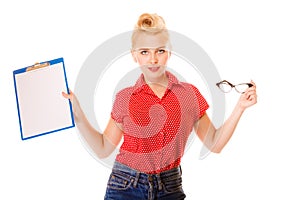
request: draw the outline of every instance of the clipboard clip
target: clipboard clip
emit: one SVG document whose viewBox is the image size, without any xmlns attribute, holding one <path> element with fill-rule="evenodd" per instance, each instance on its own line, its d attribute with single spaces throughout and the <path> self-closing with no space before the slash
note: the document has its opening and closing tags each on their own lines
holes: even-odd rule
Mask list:
<svg viewBox="0 0 300 200">
<path fill-rule="evenodd" d="M 38 62 L 33 65 L 26 68 L 26 72 L 29 71 L 34 70 L 45 67 L 50 66 L 50 63 L 49 62 L 39 63 Z"/>
</svg>

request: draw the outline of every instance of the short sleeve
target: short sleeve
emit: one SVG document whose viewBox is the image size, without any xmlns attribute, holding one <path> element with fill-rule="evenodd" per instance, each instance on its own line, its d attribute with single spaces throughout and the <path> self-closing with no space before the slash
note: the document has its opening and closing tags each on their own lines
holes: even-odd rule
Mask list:
<svg viewBox="0 0 300 200">
<path fill-rule="evenodd" d="M 196 87 L 192 85 L 192 88 L 195 94 L 197 100 L 197 104 L 195 106 L 195 113 L 196 111 L 195 115 L 196 119 L 194 120 L 197 120 L 203 116 L 208 108 L 209 108 L 209 106 L 206 100 L 200 92 Z"/>
<path fill-rule="evenodd" d="M 125 115 L 124 106 L 124 99 L 122 97 L 122 93 L 120 92 L 118 93 L 117 93 L 114 101 L 111 113 L 111 117 L 115 122 L 119 123 L 123 123 L 124 113 Z"/>
</svg>

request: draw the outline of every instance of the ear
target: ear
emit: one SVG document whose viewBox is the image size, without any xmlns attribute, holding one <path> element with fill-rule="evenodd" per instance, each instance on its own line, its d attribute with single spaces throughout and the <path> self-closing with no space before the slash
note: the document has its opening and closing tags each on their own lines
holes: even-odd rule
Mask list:
<svg viewBox="0 0 300 200">
<path fill-rule="evenodd" d="M 134 62 L 136 62 L 137 64 L 136 52 L 135 53 L 132 49 L 131 52 L 131 54 L 133 58 Z"/>
</svg>

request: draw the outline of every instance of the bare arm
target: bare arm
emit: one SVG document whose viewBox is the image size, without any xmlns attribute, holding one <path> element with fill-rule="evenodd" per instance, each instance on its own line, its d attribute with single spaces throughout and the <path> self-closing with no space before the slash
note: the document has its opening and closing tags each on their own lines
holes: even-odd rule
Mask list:
<svg viewBox="0 0 300 200">
<path fill-rule="evenodd" d="M 66 98 L 71 100 L 76 125 L 80 133 L 86 141 L 96 155 L 100 158 L 104 158 L 110 155 L 122 139 L 123 132 L 115 122 L 112 118 L 110 118 L 106 128 L 103 133 L 99 133 L 96 129 L 95 130 L 89 122 L 80 106 L 79 102 L 73 92 L 70 92 L 70 95 L 63 92 L 62 95 Z"/>
<path fill-rule="evenodd" d="M 198 136 L 203 142 L 209 150 L 216 153 L 220 153 L 221 151 L 228 142 L 233 134 L 240 119 L 245 109 L 257 103 L 256 86 L 252 81 L 253 86 L 250 88 L 243 94 L 241 96 L 233 111 L 229 117 L 222 126 L 216 129 L 209 118 L 207 114 L 204 114 L 195 124 L 194 128 Z"/>
</svg>

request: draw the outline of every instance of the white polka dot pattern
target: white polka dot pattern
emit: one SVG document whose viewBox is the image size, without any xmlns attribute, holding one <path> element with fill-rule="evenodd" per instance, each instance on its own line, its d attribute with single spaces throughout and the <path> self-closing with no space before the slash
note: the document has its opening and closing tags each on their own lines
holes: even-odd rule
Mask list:
<svg viewBox="0 0 300 200">
<path fill-rule="evenodd" d="M 137 170 L 148 173 L 158 173 L 178 166 L 182 157 L 187 140 L 193 128 L 194 123 L 205 113 L 209 106 L 204 98 L 195 86 L 187 83 L 179 82 L 175 76 L 169 72 L 167 72 L 169 83 L 165 94 L 161 99 L 157 97 L 148 85 L 144 81 L 143 74 L 138 80 L 134 86 L 126 88 L 120 91 L 116 96 L 111 115 L 114 120 L 118 123 L 122 123 L 124 134 L 124 140 L 116 159 L 122 163 Z"/>
</svg>

